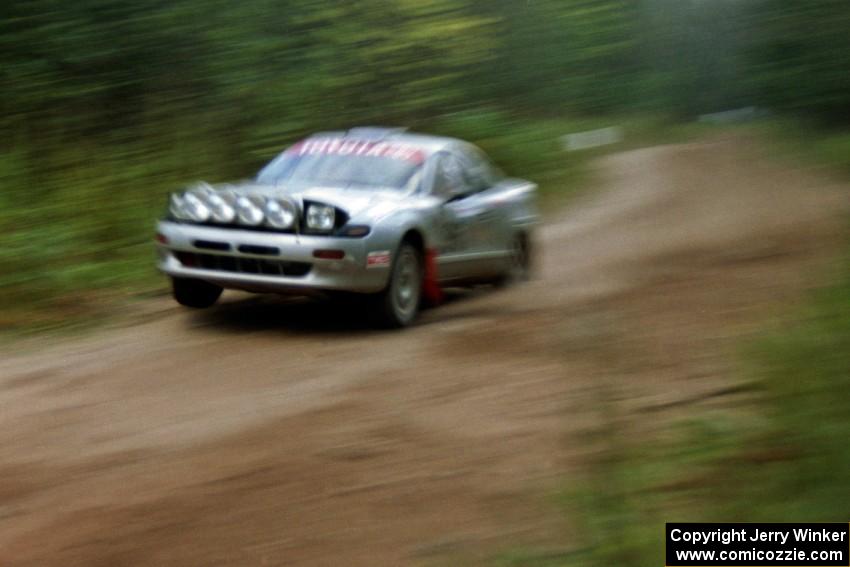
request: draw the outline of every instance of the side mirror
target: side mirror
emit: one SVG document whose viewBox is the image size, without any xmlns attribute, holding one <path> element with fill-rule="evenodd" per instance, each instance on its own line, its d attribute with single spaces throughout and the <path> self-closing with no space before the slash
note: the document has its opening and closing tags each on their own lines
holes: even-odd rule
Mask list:
<svg viewBox="0 0 850 567">
<path fill-rule="evenodd" d="M 464 189 L 458 186 L 454 186 L 449 188 L 446 193 L 445 202 L 452 202 L 458 200 L 467 196 L 468 194 Z"/>
</svg>

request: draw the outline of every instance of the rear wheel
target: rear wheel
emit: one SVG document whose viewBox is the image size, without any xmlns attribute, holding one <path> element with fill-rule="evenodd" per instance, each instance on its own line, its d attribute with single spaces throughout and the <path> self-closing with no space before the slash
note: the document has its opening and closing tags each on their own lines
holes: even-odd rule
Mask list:
<svg viewBox="0 0 850 567">
<path fill-rule="evenodd" d="M 206 308 L 214 305 L 221 295 L 223 290 L 221 287 L 202 280 L 183 278 L 172 278 L 172 290 L 174 299 L 181 305 L 193 308 Z"/>
<path fill-rule="evenodd" d="M 509 251 L 508 264 L 504 272 L 495 282 L 497 286 L 504 286 L 529 279 L 531 271 L 531 247 L 528 236 L 523 233 L 519 233 L 512 239 Z"/>
<path fill-rule="evenodd" d="M 398 328 L 410 325 L 418 313 L 422 292 L 423 266 L 421 253 L 408 242 L 403 242 L 399 248 L 391 270 L 390 280 L 386 289 L 376 297 L 378 314 L 382 325 L 393 328 Z"/>
</svg>

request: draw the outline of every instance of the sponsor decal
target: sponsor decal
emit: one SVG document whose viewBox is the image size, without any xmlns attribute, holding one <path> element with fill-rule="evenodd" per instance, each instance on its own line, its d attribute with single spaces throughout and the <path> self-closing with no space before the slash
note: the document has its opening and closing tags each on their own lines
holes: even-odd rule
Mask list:
<svg viewBox="0 0 850 567">
<path fill-rule="evenodd" d="M 424 162 L 424 153 L 420 148 L 407 144 L 387 142 L 380 142 L 343 138 L 318 138 L 301 141 L 286 152 L 301 156 L 306 155 L 327 155 L 381 157 L 412 162 L 418 164 Z"/>
<path fill-rule="evenodd" d="M 388 250 L 382 250 L 380 251 L 373 251 L 368 253 L 367 255 L 366 268 L 374 268 L 389 267 L 391 263 L 391 252 Z"/>
</svg>

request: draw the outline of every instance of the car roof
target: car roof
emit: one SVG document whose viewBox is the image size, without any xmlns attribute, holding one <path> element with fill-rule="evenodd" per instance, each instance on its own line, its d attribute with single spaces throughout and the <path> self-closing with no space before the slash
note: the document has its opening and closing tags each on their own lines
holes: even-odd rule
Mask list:
<svg viewBox="0 0 850 567">
<path fill-rule="evenodd" d="M 454 138 L 411 132 L 404 128 L 368 127 L 357 127 L 344 131 L 319 132 L 309 137 L 311 139 L 324 137 L 343 138 L 381 142 L 397 142 L 414 146 L 430 155 L 464 143 L 460 140 Z"/>
</svg>

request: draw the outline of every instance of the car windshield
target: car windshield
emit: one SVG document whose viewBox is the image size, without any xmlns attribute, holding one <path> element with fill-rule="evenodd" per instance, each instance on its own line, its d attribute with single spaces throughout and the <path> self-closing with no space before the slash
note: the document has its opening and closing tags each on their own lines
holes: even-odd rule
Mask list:
<svg viewBox="0 0 850 567">
<path fill-rule="evenodd" d="M 424 157 L 422 151 L 415 147 L 401 144 L 330 138 L 332 139 L 306 140 L 290 148 L 260 171 L 257 177 L 259 183 L 273 185 L 289 182 L 338 186 L 354 186 L 370 188 L 388 188 L 402 190 L 408 188 L 417 173 L 421 170 Z"/>
</svg>

